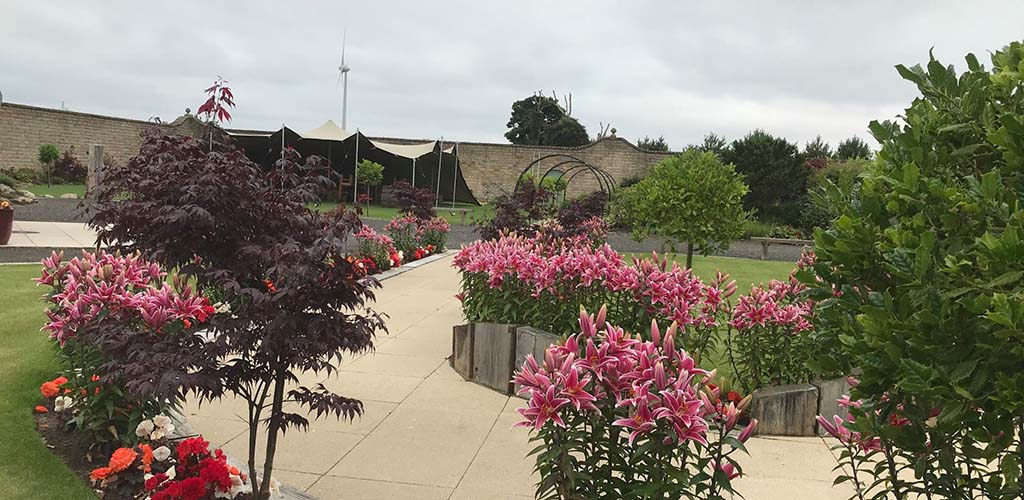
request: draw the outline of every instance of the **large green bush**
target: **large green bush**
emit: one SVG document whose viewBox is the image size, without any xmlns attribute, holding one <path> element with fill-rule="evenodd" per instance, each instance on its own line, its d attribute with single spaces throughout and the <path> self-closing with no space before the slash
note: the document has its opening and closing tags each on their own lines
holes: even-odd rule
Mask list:
<svg viewBox="0 0 1024 500">
<path fill-rule="evenodd" d="M 1015 42 L 992 56 L 993 70 L 986 70 L 972 54 L 966 57 L 968 69 L 963 75 L 931 58 L 925 68 L 896 66 L 901 75 L 916 85 L 921 94 L 906 111 L 901 122 L 871 122 L 871 132 L 882 145 L 877 164 L 866 172 L 858 189 L 831 187 L 832 206 L 841 214 L 833 227 L 816 235 L 818 283 L 806 276 L 819 297 L 817 344 L 824 350 L 815 361 L 822 369 L 861 370 L 860 383 L 853 391 L 855 422 L 836 429 L 846 445 L 842 457 L 848 468 L 840 480 L 852 480 L 851 471 L 858 471 L 859 498 L 909 498 L 927 492 L 926 498 L 1020 498 L 1024 450 L 1024 285 L 1024 91 L 1024 45 Z"/>
<path fill-rule="evenodd" d="M 654 235 L 673 245 L 684 242 L 687 246 L 687 268 L 692 267 L 692 254 L 695 249 L 704 255 L 729 246 L 730 242 L 742 236 L 747 213 L 744 209 L 742 201 L 748 189 L 732 165 L 723 164 L 714 153 L 690 149 L 680 155 L 669 158 L 653 168 L 643 180 L 627 188 L 617 197 L 614 209 L 617 218 L 628 222 L 637 241 L 649 235 Z"/>
<path fill-rule="evenodd" d="M 759 216 L 779 219 L 780 205 L 796 200 L 806 192 L 806 185 L 809 171 L 806 167 L 796 145 L 780 137 L 775 137 L 762 130 L 755 130 L 743 138 L 732 142 L 731 146 L 720 153 L 723 162 L 734 164 L 737 172 L 741 173 L 750 190 L 745 199 L 745 208 L 757 210 Z"/>
</svg>

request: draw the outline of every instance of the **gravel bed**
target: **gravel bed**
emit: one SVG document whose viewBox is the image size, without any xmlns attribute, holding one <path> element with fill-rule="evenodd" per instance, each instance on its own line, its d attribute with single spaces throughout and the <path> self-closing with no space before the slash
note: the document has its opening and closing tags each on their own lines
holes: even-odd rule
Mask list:
<svg viewBox="0 0 1024 500">
<path fill-rule="evenodd" d="M 74 222 L 84 222 L 85 220 L 81 215 L 79 205 L 83 199 L 37 198 L 35 203 L 24 205 L 15 205 L 15 219 L 22 221 Z"/>
</svg>

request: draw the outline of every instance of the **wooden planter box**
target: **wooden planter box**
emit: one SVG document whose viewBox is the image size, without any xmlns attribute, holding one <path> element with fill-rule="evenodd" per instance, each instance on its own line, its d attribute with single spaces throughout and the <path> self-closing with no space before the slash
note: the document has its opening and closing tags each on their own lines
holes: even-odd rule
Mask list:
<svg viewBox="0 0 1024 500">
<path fill-rule="evenodd" d="M 529 327 L 517 327 L 513 325 L 489 323 L 471 323 L 453 327 L 452 355 L 449 359 L 450 365 L 465 379 L 495 390 L 507 395 L 513 395 L 515 388 L 511 381 L 516 369 L 521 366 L 527 354 L 532 354 L 539 360 L 543 359 L 544 351 L 551 343 L 557 341 L 558 337 L 546 332 Z"/>
<path fill-rule="evenodd" d="M 825 381 L 819 380 L 809 384 L 797 384 L 767 387 L 755 391 L 750 412 L 751 417 L 758 419 L 757 435 L 812 436 L 822 435 L 824 431 L 817 426 L 816 415 L 823 415 L 830 418 L 834 415 L 845 415 L 845 410 L 840 408 L 835 401 L 850 391 L 846 378 L 840 378 Z"/>
<path fill-rule="evenodd" d="M 13 232 L 14 210 L 10 209 L 4 210 L 0 208 L 0 245 L 6 245 L 9 241 Z"/>
</svg>

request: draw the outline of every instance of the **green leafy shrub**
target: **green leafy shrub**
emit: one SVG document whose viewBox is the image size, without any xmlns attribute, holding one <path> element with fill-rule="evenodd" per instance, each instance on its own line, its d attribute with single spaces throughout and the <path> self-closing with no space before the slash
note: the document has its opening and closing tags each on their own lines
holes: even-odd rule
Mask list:
<svg viewBox="0 0 1024 500">
<path fill-rule="evenodd" d="M 905 112 L 902 122 L 871 122 L 870 129 L 881 145 L 877 165 L 865 172 L 859 187 L 829 185 L 829 200 L 840 215 L 832 227 L 817 233 L 815 276 L 804 276 L 820 303 L 814 342 L 822 351 L 811 359 L 823 370 L 862 371 L 851 395 L 850 418 L 822 416 L 822 427 L 840 439 L 841 459 L 847 470 L 836 481 L 849 482 L 857 489 L 856 498 L 999 498 L 1019 498 L 1024 492 L 1021 481 L 1024 429 L 1024 270 L 1024 77 L 1024 43 L 1014 42 L 992 55 L 993 69 L 987 70 L 972 53 L 966 57 L 968 70 L 961 74 L 931 58 L 925 68 L 897 66 L 900 76 L 914 83 L 921 94 Z"/>
<path fill-rule="evenodd" d="M 18 183 L 16 179 L 8 174 L 0 173 L 0 184 L 6 185 L 11 187 L 15 187 Z"/>
<path fill-rule="evenodd" d="M 686 268 L 692 267 L 693 251 L 706 255 L 723 248 L 742 235 L 744 222 L 748 215 L 743 206 L 743 198 L 747 193 L 747 187 L 733 166 L 724 164 L 712 153 L 690 149 L 680 155 L 667 159 L 653 168 L 642 181 L 624 190 L 616 199 L 615 218 L 623 220 L 631 227 L 634 238 L 639 241 L 652 234 L 674 246 L 679 243 L 685 243 L 687 247 Z"/>
<path fill-rule="evenodd" d="M 58 159 L 60 155 L 58 148 L 52 144 L 44 144 L 39 146 L 38 161 L 44 165 L 48 165 Z"/>
<path fill-rule="evenodd" d="M 383 172 L 384 168 L 381 164 L 364 159 L 357 165 L 356 175 L 358 184 L 364 186 L 364 191 L 368 196 L 373 188 L 380 186 L 383 181 Z"/>
</svg>

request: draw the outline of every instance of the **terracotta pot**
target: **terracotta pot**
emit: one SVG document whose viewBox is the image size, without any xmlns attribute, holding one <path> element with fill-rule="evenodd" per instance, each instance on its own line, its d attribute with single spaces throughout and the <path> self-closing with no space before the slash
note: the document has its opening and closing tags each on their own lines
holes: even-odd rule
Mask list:
<svg viewBox="0 0 1024 500">
<path fill-rule="evenodd" d="M 14 209 L 9 209 L 7 210 L 0 210 L 0 245 L 6 245 L 9 241 L 11 237 L 13 229 L 14 213 Z"/>
</svg>

